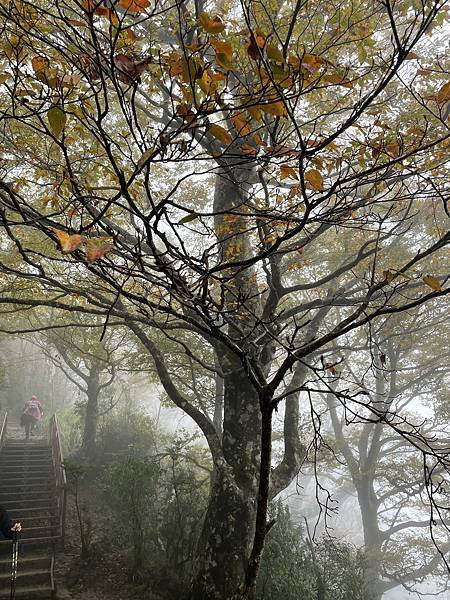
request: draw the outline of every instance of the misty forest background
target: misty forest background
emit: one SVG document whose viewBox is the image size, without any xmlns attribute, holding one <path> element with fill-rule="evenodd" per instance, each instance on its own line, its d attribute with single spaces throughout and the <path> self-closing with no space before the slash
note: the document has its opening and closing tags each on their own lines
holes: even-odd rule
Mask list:
<svg viewBox="0 0 450 600">
<path fill-rule="evenodd" d="M 119 597 L 169 600 L 185 597 L 194 568 L 195 548 L 205 514 L 211 468 L 210 456 L 198 430 L 184 413 L 171 406 L 152 371 L 144 369 L 139 349 L 130 342 L 112 346 L 115 352 L 106 353 L 104 344 L 96 345 L 97 334 L 90 332 L 94 344 L 86 355 L 86 336 L 80 349 L 74 347 L 73 336 L 80 333 L 64 331 L 55 345 L 47 336 L 3 337 L 1 348 L 1 377 L 0 398 L 3 409 L 18 415 L 25 400 L 35 393 L 43 401 L 46 415 L 38 433 L 45 433 L 50 414 L 57 413 L 67 460 L 72 558 L 75 564 L 75 575 L 63 577 L 70 582 L 92 570 L 94 576 L 108 578 L 110 569 L 96 571 L 96 562 L 114 560 L 114 570 L 123 570 L 129 587 L 120 590 Z M 364 551 L 364 533 L 357 496 L 324 398 L 322 409 L 322 448 L 311 448 L 296 479 L 272 504 L 271 518 L 276 520 L 266 543 L 255 599 L 370 600 L 370 558 Z M 387 591 L 382 599 L 401 600 L 412 597 L 412 590 L 443 600 L 447 598 L 448 574 L 428 534 L 429 508 L 423 497 L 424 489 L 420 462 L 405 450 L 405 444 L 396 439 L 394 448 L 376 463 L 376 483 L 390 501 L 388 513 L 379 517 L 379 529 L 396 528 L 380 556 Z M 444 426 L 448 417 L 444 383 L 447 363 L 445 349 L 441 368 L 433 361 L 437 402 L 431 403 L 419 394 L 421 375 L 412 377 L 411 394 L 416 410 L 426 415 L 430 427 Z M 86 453 L 82 449 L 86 430 L 87 380 L 97 360 L 103 360 L 100 372 L 95 446 Z M 344 443 L 355 449 L 363 428 L 353 426 Z M 404 486 L 414 472 L 415 484 Z M 276 428 L 281 431 L 283 420 L 281 414 Z M 308 423 L 308 408 L 301 421 Z M 70 352 L 73 363 L 63 359 Z"/>
<path fill-rule="evenodd" d="M 448 59 L 449 3 L 443 0 L 41 0 L 9 0 L 0 4 L 0 389 L 2 409 L 18 416 L 23 402 L 35 393 L 43 402 L 47 419 L 57 413 L 63 437 L 70 500 L 71 582 L 99 568 L 113 597 L 163 600 L 404 600 L 410 594 L 449 599 L 450 502 L 449 295 L 449 147 L 450 88 Z"/>
</svg>

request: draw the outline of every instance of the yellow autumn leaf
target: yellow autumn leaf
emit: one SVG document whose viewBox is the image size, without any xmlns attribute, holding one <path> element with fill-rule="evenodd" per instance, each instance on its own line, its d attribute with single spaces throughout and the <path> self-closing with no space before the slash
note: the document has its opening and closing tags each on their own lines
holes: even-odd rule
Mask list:
<svg viewBox="0 0 450 600">
<path fill-rule="evenodd" d="M 143 167 L 156 153 L 157 152 L 155 148 L 151 147 L 150 149 L 146 150 L 138 161 L 137 166 L 139 168 Z"/>
<path fill-rule="evenodd" d="M 213 79 L 209 72 L 206 70 L 202 72 L 202 77 L 197 81 L 201 89 L 205 94 L 210 95 L 215 91 L 217 87 L 217 83 Z"/>
<path fill-rule="evenodd" d="M 62 132 L 63 131 L 67 121 L 67 117 L 63 109 L 58 106 L 54 106 L 49 109 L 47 113 L 47 117 L 49 122 L 50 128 L 55 137 L 59 137 Z"/>
<path fill-rule="evenodd" d="M 228 131 L 221 126 L 217 124 L 213 124 L 209 126 L 207 131 L 217 139 L 224 143 L 228 145 L 232 143 L 232 137 Z"/>
<path fill-rule="evenodd" d="M 192 82 L 198 78 L 198 71 L 196 63 L 193 58 L 189 58 L 183 57 L 181 61 L 182 73 L 183 82 L 188 83 Z"/>
<path fill-rule="evenodd" d="M 305 180 L 310 184 L 312 188 L 319 191 L 323 191 L 324 185 L 323 178 L 319 171 L 315 169 L 311 169 L 305 173 Z"/>
<path fill-rule="evenodd" d="M 257 105 L 263 112 L 271 114 L 277 116 L 283 117 L 287 116 L 286 107 L 282 101 L 272 102 L 272 103 Z"/>
<path fill-rule="evenodd" d="M 348 88 L 352 88 L 353 84 L 349 79 L 344 76 L 340 74 L 326 74 L 322 76 L 321 81 L 328 83 L 332 85 L 340 85 Z"/>
<path fill-rule="evenodd" d="M 269 59 L 274 60 L 277 62 L 284 62 L 284 58 L 282 53 L 280 49 L 275 45 L 269 43 L 266 47 L 266 52 Z"/>
<path fill-rule="evenodd" d="M 280 179 L 282 180 L 287 178 L 298 179 L 298 175 L 297 170 L 292 167 L 288 165 L 282 165 L 280 168 Z"/>
<path fill-rule="evenodd" d="M 219 16 L 210 17 L 209 13 L 201 12 L 199 18 L 200 24 L 207 33 L 212 34 L 217 34 L 223 32 L 225 28 L 225 25 L 222 20 Z"/>
<path fill-rule="evenodd" d="M 436 277 L 430 275 L 426 275 L 424 276 L 423 277 L 423 281 L 424 283 L 435 291 L 442 291 L 442 289 L 441 285 L 439 281 Z"/>
<path fill-rule="evenodd" d="M 450 99 L 450 82 L 448 82 L 442 86 L 437 93 L 436 97 L 436 101 L 439 103 L 443 103 L 449 101 Z"/>
</svg>

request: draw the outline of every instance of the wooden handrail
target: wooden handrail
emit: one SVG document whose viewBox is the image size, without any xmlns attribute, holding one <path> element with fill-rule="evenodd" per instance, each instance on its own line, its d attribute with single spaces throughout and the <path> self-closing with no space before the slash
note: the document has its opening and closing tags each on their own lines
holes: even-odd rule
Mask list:
<svg viewBox="0 0 450 600">
<path fill-rule="evenodd" d="M 6 439 L 7 429 L 7 420 L 8 414 L 6 411 L 1 425 L 0 432 L 0 450 L 1 450 L 4 444 Z"/>
<path fill-rule="evenodd" d="M 59 520 L 59 527 L 62 545 L 63 547 L 65 542 L 66 518 L 67 494 L 67 484 L 63 458 L 62 448 L 57 418 L 54 414 L 50 421 L 49 429 L 50 435 L 50 443 L 55 474 L 57 494 L 57 500 Z"/>
</svg>

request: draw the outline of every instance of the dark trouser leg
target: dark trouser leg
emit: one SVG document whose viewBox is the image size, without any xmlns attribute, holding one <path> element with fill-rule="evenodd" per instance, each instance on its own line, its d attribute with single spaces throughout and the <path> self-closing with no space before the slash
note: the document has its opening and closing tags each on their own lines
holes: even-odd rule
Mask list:
<svg viewBox="0 0 450 600">
<path fill-rule="evenodd" d="M 30 436 L 31 423 L 28 419 L 25 424 L 25 428 L 26 438 L 28 440 Z"/>
</svg>

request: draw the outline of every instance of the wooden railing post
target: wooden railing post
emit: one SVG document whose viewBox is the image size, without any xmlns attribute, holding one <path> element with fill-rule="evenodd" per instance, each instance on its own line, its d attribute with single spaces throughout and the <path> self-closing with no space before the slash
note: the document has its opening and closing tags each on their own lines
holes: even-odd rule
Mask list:
<svg viewBox="0 0 450 600">
<path fill-rule="evenodd" d="M 56 415 L 53 415 L 50 421 L 49 428 L 50 445 L 52 450 L 52 458 L 54 467 L 57 493 L 57 498 L 59 522 L 59 533 L 61 537 L 61 543 L 64 548 L 65 541 L 66 519 L 67 491 L 66 488 L 67 484 L 61 443 L 58 424 Z"/>
<path fill-rule="evenodd" d="M 1 450 L 6 441 L 7 429 L 8 414 L 9 413 L 5 412 L 0 428 L 0 450 Z"/>
</svg>

